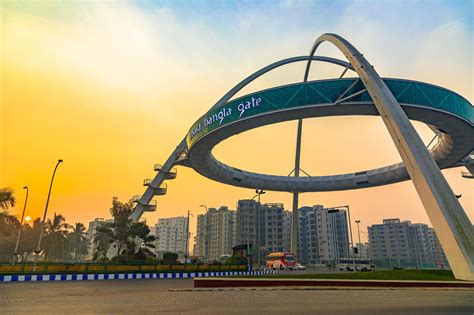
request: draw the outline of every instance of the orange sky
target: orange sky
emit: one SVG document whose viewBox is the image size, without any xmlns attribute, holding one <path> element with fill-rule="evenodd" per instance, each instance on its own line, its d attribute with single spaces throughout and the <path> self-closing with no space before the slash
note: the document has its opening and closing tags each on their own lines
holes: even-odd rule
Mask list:
<svg viewBox="0 0 474 315">
<path fill-rule="evenodd" d="M 11 213 L 18 214 L 24 202 L 23 185 L 31 187 L 27 214 L 34 217 L 42 213 L 52 170 L 58 158 L 65 160 L 58 170 L 49 210 L 63 214 L 70 223 L 78 221 L 87 222 L 96 217 L 107 217 L 113 195 L 125 200 L 144 191 L 142 179 L 154 176 L 153 164 L 163 162 L 196 120 L 236 83 L 258 68 L 282 58 L 306 53 L 316 36 L 328 30 L 317 25 L 310 31 L 295 29 L 280 35 L 278 29 L 286 26 L 268 16 L 254 29 L 218 30 L 200 21 L 181 20 L 177 9 L 161 8 L 146 11 L 131 4 L 122 3 L 111 6 L 93 5 L 75 10 L 59 6 L 54 14 L 45 15 L 36 11 L 7 7 L 0 8 L 2 18 L 0 150 L 0 187 L 8 186 L 14 188 L 19 204 Z M 409 40 L 404 50 L 395 50 L 401 40 L 410 39 L 410 27 L 393 30 L 369 19 L 354 21 L 362 30 L 355 32 L 347 19 L 341 18 L 331 30 L 345 37 L 361 50 L 382 76 L 409 78 L 441 85 L 456 91 L 472 102 L 472 47 L 464 42 L 470 33 L 453 17 L 424 32 L 423 41 Z M 401 160 L 379 117 L 338 117 L 304 120 L 302 168 L 311 175 L 326 175 L 372 168 Z M 393 185 L 352 191 L 301 194 L 300 205 L 351 205 L 352 220 L 361 219 L 363 227 L 391 217 L 430 223 L 410 181 Z M 259 128 L 231 138 L 219 145 L 214 152 L 219 159 L 239 168 L 275 174 L 289 174 L 294 160 L 295 121 Z M 252 190 L 228 186 L 208 180 L 187 168 L 179 167 L 177 180 L 168 182 L 168 195 L 158 197 L 158 211 L 144 215 L 150 225 L 161 217 L 184 215 L 188 209 L 195 215 L 204 211 L 199 205 L 235 207 L 237 199 L 254 197 Z M 455 192 L 463 195 L 461 202 L 469 217 L 474 220 L 474 182 L 460 177 L 461 168 L 442 171 Z M 245 92 L 302 79 L 303 65 L 292 65 L 260 79 Z M 291 194 L 269 192 L 261 198 L 265 202 L 283 202 L 288 210 L 291 205 Z M 316 65 L 315 77 L 333 77 L 341 71 L 334 66 Z M 426 143 L 433 135 L 424 125 L 415 124 Z M 333 49 L 324 46 L 322 52 L 335 57 L 342 57 Z M 354 5 L 345 9 L 343 16 L 360 9 Z M 392 32 L 391 36 L 380 36 L 381 31 Z M 273 31 L 266 29 L 271 22 Z"/>
</svg>

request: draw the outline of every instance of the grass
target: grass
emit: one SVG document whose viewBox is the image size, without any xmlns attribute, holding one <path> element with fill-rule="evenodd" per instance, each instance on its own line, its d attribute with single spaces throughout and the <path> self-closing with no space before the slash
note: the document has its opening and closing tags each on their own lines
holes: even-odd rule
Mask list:
<svg viewBox="0 0 474 315">
<path fill-rule="evenodd" d="M 453 273 L 449 270 L 381 270 L 383 271 L 361 272 L 351 272 L 329 273 L 299 274 L 286 274 L 266 275 L 260 277 L 274 279 L 348 279 L 371 280 L 415 280 L 438 281 L 455 281 Z"/>
</svg>

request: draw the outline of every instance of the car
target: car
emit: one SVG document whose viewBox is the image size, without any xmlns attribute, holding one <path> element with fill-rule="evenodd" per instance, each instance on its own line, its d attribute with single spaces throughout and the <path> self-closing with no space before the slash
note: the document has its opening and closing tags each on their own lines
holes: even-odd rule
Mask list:
<svg viewBox="0 0 474 315">
<path fill-rule="evenodd" d="M 298 263 L 296 263 L 293 268 L 293 270 L 306 270 L 306 267 L 305 266 Z"/>
</svg>

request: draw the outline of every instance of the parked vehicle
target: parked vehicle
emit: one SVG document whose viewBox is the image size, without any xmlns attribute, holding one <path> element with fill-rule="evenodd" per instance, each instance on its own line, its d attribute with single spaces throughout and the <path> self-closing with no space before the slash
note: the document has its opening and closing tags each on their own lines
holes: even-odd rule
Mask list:
<svg viewBox="0 0 474 315">
<path fill-rule="evenodd" d="M 296 263 L 296 258 L 294 254 L 290 253 L 280 252 L 276 252 L 278 253 L 272 253 L 267 256 L 266 267 L 268 269 L 274 269 L 272 270 L 280 269 L 278 270 L 294 269 L 294 267 Z"/>
<path fill-rule="evenodd" d="M 231 257 L 233 256 L 228 254 L 227 254 L 223 254 L 225 255 L 221 255 L 219 258 L 219 261 L 222 262 L 224 262 Z"/>
<path fill-rule="evenodd" d="M 296 263 L 293 268 L 293 270 L 306 270 L 306 266 L 302 265 L 298 263 Z"/>
<path fill-rule="evenodd" d="M 370 260 L 354 259 L 341 259 L 337 265 L 337 269 L 341 271 L 372 271 L 372 267 Z"/>
</svg>

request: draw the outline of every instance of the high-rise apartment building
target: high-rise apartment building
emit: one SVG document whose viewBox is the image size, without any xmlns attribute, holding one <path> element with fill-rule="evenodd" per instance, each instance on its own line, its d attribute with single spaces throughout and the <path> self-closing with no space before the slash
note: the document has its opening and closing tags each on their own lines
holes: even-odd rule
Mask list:
<svg viewBox="0 0 474 315">
<path fill-rule="evenodd" d="M 170 252 L 178 253 L 177 254 L 182 257 L 187 255 L 187 251 L 186 247 L 188 234 L 187 233 L 188 221 L 187 217 L 173 217 L 171 218 L 161 218 L 155 226 L 155 234 L 157 238 L 155 247 L 155 251 L 158 256 L 161 256 L 163 253 Z"/>
<path fill-rule="evenodd" d="M 269 253 L 289 251 L 290 243 L 291 213 L 284 210 L 283 204 L 279 203 L 275 203 L 261 204 L 254 200 L 239 200 L 237 207 L 237 244 L 252 244 L 252 261 L 256 264 L 265 265 L 266 257 Z"/>
<path fill-rule="evenodd" d="M 448 268 L 446 260 L 433 229 L 424 224 L 413 224 L 409 221 L 400 221 L 400 218 L 383 220 L 383 224 L 376 224 L 368 227 L 369 241 L 369 255 L 377 266 L 392 268 L 396 267 L 407 268 Z"/>
<path fill-rule="evenodd" d="M 326 209 L 321 205 L 316 205 L 312 207 L 303 207 L 299 209 L 298 215 L 299 219 L 298 236 L 298 260 L 307 264 L 318 264 L 322 263 L 335 262 L 341 259 L 350 257 L 348 233 L 348 224 L 346 211 L 339 209 Z"/>
<path fill-rule="evenodd" d="M 221 206 L 219 209 L 213 208 L 209 208 L 206 214 L 198 215 L 197 222 L 197 228 L 195 250 L 195 255 L 204 257 L 207 259 L 217 260 L 221 255 L 228 255 L 232 254 L 232 248 L 236 243 L 237 224 L 236 221 L 236 212 L 225 206 Z"/>
</svg>

